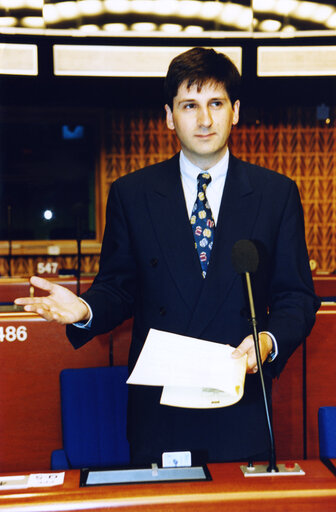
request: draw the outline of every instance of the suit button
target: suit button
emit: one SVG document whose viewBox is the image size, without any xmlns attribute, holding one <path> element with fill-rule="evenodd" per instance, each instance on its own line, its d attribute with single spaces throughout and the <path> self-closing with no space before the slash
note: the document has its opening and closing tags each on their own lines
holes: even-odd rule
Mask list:
<svg viewBox="0 0 336 512">
<path fill-rule="evenodd" d="M 161 316 L 167 315 L 166 314 L 166 309 L 164 307 L 160 307 L 159 312 Z"/>
<path fill-rule="evenodd" d="M 150 263 L 153 268 L 157 267 L 158 263 L 158 259 L 156 258 L 152 258 L 150 261 Z"/>
</svg>

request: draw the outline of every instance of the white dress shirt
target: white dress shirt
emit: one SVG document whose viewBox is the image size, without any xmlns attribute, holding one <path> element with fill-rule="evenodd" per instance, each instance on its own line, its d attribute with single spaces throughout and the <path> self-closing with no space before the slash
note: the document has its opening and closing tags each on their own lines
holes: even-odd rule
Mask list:
<svg viewBox="0 0 336 512">
<path fill-rule="evenodd" d="M 217 223 L 222 196 L 226 179 L 229 159 L 229 151 L 227 150 L 224 156 L 216 165 L 205 171 L 198 167 L 188 160 L 182 150 L 180 153 L 180 167 L 182 184 L 189 218 L 191 217 L 192 210 L 197 194 L 197 178 L 200 173 L 205 172 L 209 173 L 211 177 L 211 181 L 206 190 L 206 196 L 210 206 L 216 226 Z"/>
</svg>

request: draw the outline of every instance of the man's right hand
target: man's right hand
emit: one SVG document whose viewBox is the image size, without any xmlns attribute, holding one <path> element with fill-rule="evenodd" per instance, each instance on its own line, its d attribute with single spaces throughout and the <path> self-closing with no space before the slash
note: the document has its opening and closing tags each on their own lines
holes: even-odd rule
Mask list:
<svg viewBox="0 0 336 512">
<path fill-rule="evenodd" d="M 33 286 L 49 292 L 49 295 L 42 297 L 26 297 L 14 299 L 15 304 L 24 306 L 24 310 L 28 312 L 35 312 L 47 321 L 55 321 L 61 324 L 70 324 L 78 322 L 87 322 L 91 316 L 88 308 L 84 302 L 68 289 L 62 286 L 53 283 L 43 278 L 34 276 L 29 280 Z"/>
</svg>

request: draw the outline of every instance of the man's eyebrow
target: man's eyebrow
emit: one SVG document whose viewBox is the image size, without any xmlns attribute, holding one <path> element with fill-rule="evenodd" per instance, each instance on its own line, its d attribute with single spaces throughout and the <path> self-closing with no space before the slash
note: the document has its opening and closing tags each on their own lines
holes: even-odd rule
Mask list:
<svg viewBox="0 0 336 512">
<path fill-rule="evenodd" d="M 195 98 L 183 98 L 177 102 L 180 104 L 192 102 L 199 102 L 199 100 Z M 223 101 L 227 100 L 226 96 L 214 96 L 216 97 L 209 98 L 208 102 L 219 101 Z"/>
</svg>

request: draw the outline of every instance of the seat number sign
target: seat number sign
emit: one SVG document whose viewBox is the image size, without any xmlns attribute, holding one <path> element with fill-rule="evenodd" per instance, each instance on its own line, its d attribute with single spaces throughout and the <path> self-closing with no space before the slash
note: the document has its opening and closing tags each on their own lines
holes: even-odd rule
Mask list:
<svg viewBox="0 0 336 512">
<path fill-rule="evenodd" d="M 8 325 L 10 326 L 3 327 L 5 326 L 0 326 L 0 342 L 6 342 L 4 341 L 11 342 L 18 341 L 23 342 L 27 340 L 28 335 L 27 331 L 27 327 L 23 325 L 17 326 L 19 327 Z"/>
</svg>

